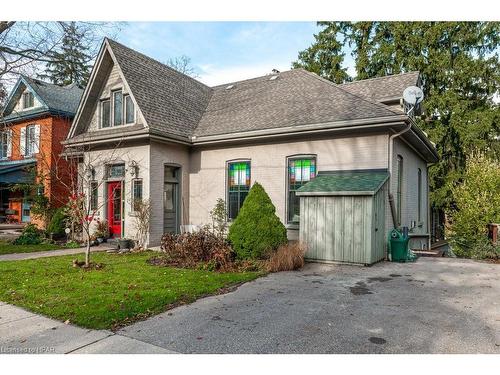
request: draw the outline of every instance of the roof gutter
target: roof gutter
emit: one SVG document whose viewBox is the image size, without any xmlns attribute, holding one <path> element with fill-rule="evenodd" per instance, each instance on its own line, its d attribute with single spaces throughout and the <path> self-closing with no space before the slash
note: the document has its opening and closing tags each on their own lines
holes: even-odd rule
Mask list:
<svg viewBox="0 0 500 375">
<path fill-rule="evenodd" d="M 227 134 L 208 136 L 192 136 L 191 141 L 193 145 L 210 144 L 215 144 L 235 140 L 241 140 L 258 139 L 274 137 L 285 137 L 297 133 L 305 134 L 310 133 L 316 133 L 325 132 L 333 130 L 338 131 L 352 128 L 361 129 L 386 127 L 392 125 L 400 124 L 407 121 L 407 116 L 403 115 L 397 115 L 384 117 L 330 122 L 325 123 L 302 125 L 284 127 L 269 129 L 241 132 Z"/>
</svg>

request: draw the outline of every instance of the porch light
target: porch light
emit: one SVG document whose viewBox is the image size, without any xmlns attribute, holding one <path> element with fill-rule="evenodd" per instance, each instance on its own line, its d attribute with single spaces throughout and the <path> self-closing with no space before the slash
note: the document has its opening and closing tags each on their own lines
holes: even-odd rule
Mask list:
<svg viewBox="0 0 500 375">
<path fill-rule="evenodd" d="M 132 161 L 129 163 L 130 173 L 132 176 L 133 177 L 138 177 L 139 173 L 139 166 L 136 161 Z"/>
</svg>

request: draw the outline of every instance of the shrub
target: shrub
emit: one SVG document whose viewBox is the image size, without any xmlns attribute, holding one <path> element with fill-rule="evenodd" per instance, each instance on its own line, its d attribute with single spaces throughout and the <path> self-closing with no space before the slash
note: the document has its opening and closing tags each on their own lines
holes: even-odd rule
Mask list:
<svg viewBox="0 0 500 375">
<path fill-rule="evenodd" d="M 67 248 L 78 248 L 82 246 L 77 242 L 75 241 L 68 241 L 64 246 Z"/>
<path fill-rule="evenodd" d="M 185 233 L 177 235 L 168 233 L 163 236 L 161 242 L 161 251 L 166 255 L 165 263 L 172 265 L 176 265 L 182 267 L 196 267 L 201 262 L 206 263 L 208 269 L 215 270 L 221 270 L 227 268 L 234 259 L 234 254 L 228 242 L 222 238 L 215 235 L 205 228 L 195 233 Z"/>
<path fill-rule="evenodd" d="M 108 224 L 106 220 L 102 220 L 97 219 L 96 222 L 96 229 L 94 233 L 95 237 L 98 238 L 108 238 L 109 236 L 109 229 Z"/>
<path fill-rule="evenodd" d="M 210 216 L 212 220 L 212 227 L 213 231 L 217 236 L 221 238 L 225 237 L 227 229 L 228 224 L 227 223 L 227 210 L 225 201 L 221 198 L 218 198 L 214 207 L 210 212 Z"/>
<path fill-rule="evenodd" d="M 455 205 L 453 209 L 448 211 L 451 222 L 447 232 L 453 246 L 453 251 L 458 257 L 488 258 L 495 250 L 486 243 L 487 233 L 487 224 L 500 222 L 500 164 L 482 155 L 477 154 L 470 157 L 467 162 L 463 180 L 458 183 L 452 189 Z"/>
<path fill-rule="evenodd" d="M 41 243 L 43 239 L 41 231 L 33 224 L 27 224 L 24 228 L 20 236 L 15 240 L 13 242 L 14 245 L 36 245 Z"/>
<path fill-rule="evenodd" d="M 275 208 L 271 200 L 263 188 L 259 183 L 255 183 L 250 190 L 234 222 L 230 227 L 228 237 L 238 258 L 241 259 L 261 259 L 270 251 L 276 250 L 279 246 L 287 243 L 287 235 L 285 227 L 275 213 Z"/>
<path fill-rule="evenodd" d="M 52 233 L 58 235 L 64 235 L 65 233 L 66 224 L 67 216 L 66 216 L 64 208 L 58 208 L 55 212 L 47 228 L 47 233 Z"/>
<path fill-rule="evenodd" d="M 288 271 L 299 269 L 303 267 L 304 263 L 304 257 L 306 250 L 304 246 L 297 242 L 281 245 L 270 257 L 267 262 L 266 267 L 269 272 L 273 272 Z"/>
</svg>

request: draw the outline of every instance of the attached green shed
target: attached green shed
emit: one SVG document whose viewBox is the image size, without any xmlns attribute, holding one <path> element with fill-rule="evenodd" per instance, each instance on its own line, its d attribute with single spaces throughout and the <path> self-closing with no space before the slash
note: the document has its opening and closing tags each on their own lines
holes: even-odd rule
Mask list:
<svg viewBox="0 0 500 375">
<path fill-rule="evenodd" d="M 306 258 L 313 261 L 336 262 L 343 262 L 368 265 L 384 259 L 385 253 L 385 220 L 388 171 L 384 170 L 363 170 L 320 172 L 317 177 L 300 188 L 296 193 L 300 198 L 300 225 L 299 238 L 307 247 Z"/>
</svg>

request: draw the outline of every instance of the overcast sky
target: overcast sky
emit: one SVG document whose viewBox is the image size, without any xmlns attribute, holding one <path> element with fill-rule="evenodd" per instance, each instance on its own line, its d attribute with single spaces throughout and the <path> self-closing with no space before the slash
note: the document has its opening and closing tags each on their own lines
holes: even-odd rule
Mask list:
<svg viewBox="0 0 500 375">
<path fill-rule="evenodd" d="M 291 63 L 297 59 L 298 52 L 310 46 L 314 39 L 313 34 L 320 31 L 315 22 L 153 22 L 130 22 L 125 24 L 116 37 L 122 43 L 162 62 L 166 62 L 168 58 L 173 58 L 183 55 L 190 57 L 199 79 L 206 84 L 211 86 L 263 75 L 270 73 L 273 68 L 283 71 L 291 68 Z"/>
</svg>

